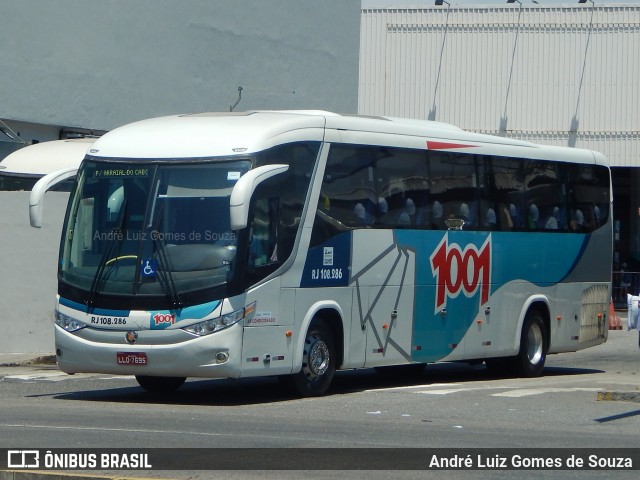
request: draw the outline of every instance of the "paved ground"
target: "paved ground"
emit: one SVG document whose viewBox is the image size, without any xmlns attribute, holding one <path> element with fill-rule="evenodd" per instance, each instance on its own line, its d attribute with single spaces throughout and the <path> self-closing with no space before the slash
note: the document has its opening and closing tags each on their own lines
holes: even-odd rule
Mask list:
<svg viewBox="0 0 640 480">
<path fill-rule="evenodd" d="M 13 355 L 0 357 L 0 377 L 3 383 L 4 438 L 28 445 L 99 445 L 105 448 L 135 445 L 146 446 L 151 442 L 183 446 L 252 445 L 269 438 L 270 445 L 291 445 L 291 438 L 350 445 L 416 445 L 462 447 L 472 445 L 546 446 L 555 447 L 569 445 L 591 447 L 632 445 L 636 438 L 640 411 L 629 394 L 639 397 L 637 361 L 639 353 L 637 332 L 627 332 L 626 318 L 622 318 L 622 330 L 611 330 L 608 343 L 575 353 L 553 355 L 548 358 L 546 375 L 535 379 L 494 378 L 478 371 L 482 366 L 435 365 L 417 379 L 399 381 L 370 372 L 340 372 L 331 395 L 318 399 L 289 399 L 270 386 L 268 379 L 249 379 L 235 382 L 197 380 L 187 383 L 177 398 L 158 402 L 139 389 L 133 379 L 91 374 L 68 376 L 59 371 L 56 365 L 37 363 L 52 360 L 53 356 Z M 207 480 L 213 477 L 237 480 L 320 478 L 312 473 L 286 472 L 269 476 L 260 471 L 232 473 L 148 471 L 153 477 Z M 612 472 L 544 472 L 536 472 L 541 478 L 566 479 L 611 478 Z M 349 472 L 349 476 L 322 471 L 322 478 L 381 480 L 391 477 L 379 472 Z M 429 478 L 466 479 L 495 479 L 495 472 L 449 472 Z M 0 480 L 64 480 L 54 476 L 0 473 Z M 119 472 L 96 478 L 136 477 L 138 472 Z M 530 478 L 531 472 L 513 472 L 501 478 Z M 615 472 L 616 478 L 635 478 L 633 472 Z M 394 478 L 416 478 L 412 476 L 392 472 Z M 73 478 L 87 478 L 78 471 Z M 159 429 L 158 418 L 165 419 Z M 312 409 L 315 419 L 307 414 Z"/>
</svg>

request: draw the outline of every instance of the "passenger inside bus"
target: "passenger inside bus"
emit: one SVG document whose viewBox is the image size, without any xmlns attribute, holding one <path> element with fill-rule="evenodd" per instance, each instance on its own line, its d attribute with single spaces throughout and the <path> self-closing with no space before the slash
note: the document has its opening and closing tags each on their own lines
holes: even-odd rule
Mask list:
<svg viewBox="0 0 640 480">
<path fill-rule="evenodd" d="M 443 213 L 444 213 L 442 204 L 436 199 L 433 204 L 431 215 L 431 228 L 438 230 L 444 228 L 443 219 Z"/>
<path fill-rule="evenodd" d="M 532 203 L 529 208 L 527 223 L 527 228 L 530 230 L 538 230 L 539 210 L 536 204 Z"/>
<path fill-rule="evenodd" d="M 511 219 L 512 224 L 512 228 L 517 229 L 522 227 L 522 225 L 520 221 L 520 218 L 518 209 L 515 204 L 511 203 L 509 206 L 509 215 Z"/>
<path fill-rule="evenodd" d="M 513 230 L 514 226 L 513 220 L 510 213 L 510 209 L 504 204 L 500 204 L 501 224 L 500 224 L 503 231 Z M 515 206 L 511 205 L 513 206 L 515 210 Z"/>
<path fill-rule="evenodd" d="M 407 198 L 405 202 L 405 206 L 404 211 L 409 218 L 409 224 L 413 225 L 415 223 L 416 209 L 414 201 L 410 198 Z"/>
<path fill-rule="evenodd" d="M 555 206 L 552 211 L 552 213 L 548 218 L 545 223 L 544 229 L 548 230 L 557 230 L 559 227 L 558 221 L 559 217 L 560 210 L 559 207 Z"/>
<path fill-rule="evenodd" d="M 489 208 L 487 211 L 485 221 L 485 227 L 490 230 L 494 230 L 496 226 L 497 218 L 496 219 L 496 214 L 493 208 Z"/>
<path fill-rule="evenodd" d="M 582 232 L 586 231 L 583 212 L 579 209 L 577 209 L 574 214 L 571 223 L 571 229 L 576 232 Z"/>
</svg>

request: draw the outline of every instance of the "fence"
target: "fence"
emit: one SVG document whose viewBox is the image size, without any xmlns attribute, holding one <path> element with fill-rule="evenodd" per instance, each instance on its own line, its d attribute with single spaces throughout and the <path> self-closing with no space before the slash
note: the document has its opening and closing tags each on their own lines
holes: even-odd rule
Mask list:
<svg viewBox="0 0 640 480">
<path fill-rule="evenodd" d="M 612 280 L 612 299 L 616 309 L 627 309 L 627 294 L 638 295 L 640 294 L 640 272 L 613 271 Z"/>
</svg>

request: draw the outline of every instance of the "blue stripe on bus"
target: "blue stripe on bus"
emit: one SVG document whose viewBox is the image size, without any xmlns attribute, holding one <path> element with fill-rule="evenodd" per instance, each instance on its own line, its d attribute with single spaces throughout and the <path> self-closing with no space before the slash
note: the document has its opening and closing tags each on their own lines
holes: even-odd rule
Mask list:
<svg viewBox="0 0 640 480">
<path fill-rule="evenodd" d="M 216 300 L 208 303 L 187 307 L 176 311 L 162 310 L 149 312 L 150 316 L 150 329 L 163 329 L 171 325 L 184 319 L 196 319 L 203 318 L 215 311 L 221 304 L 221 300 Z M 59 303 L 64 306 L 71 308 L 84 313 L 89 313 L 90 309 L 92 314 L 106 316 L 128 317 L 132 311 L 128 310 L 121 310 L 97 308 L 91 309 L 83 304 L 72 301 L 63 297 L 60 297 Z M 164 322 L 159 324 L 154 321 L 154 316 L 158 314 L 167 315 L 175 315 L 173 323 Z"/>
<path fill-rule="evenodd" d="M 183 308 L 179 310 L 158 310 L 150 311 L 150 329 L 157 330 L 165 329 L 173 324 L 186 319 L 192 320 L 203 319 L 212 313 L 220 306 L 221 302 L 220 300 L 215 300 L 215 301 Z M 156 321 L 154 318 L 158 315 L 165 316 L 165 318 L 172 316 L 172 321 Z"/>
<path fill-rule="evenodd" d="M 475 320 L 483 305 L 481 297 L 488 303 L 495 292 L 509 283 L 516 282 L 528 283 L 542 287 L 552 286 L 563 281 L 576 269 L 591 238 L 590 234 L 535 232 L 441 231 L 407 230 L 394 230 L 394 243 L 379 254 L 383 258 L 391 248 L 415 254 L 415 278 L 404 278 L 404 286 L 414 287 L 414 300 L 413 345 L 423 346 L 411 352 L 413 361 L 428 362 L 440 360 L 450 354 L 454 345 L 458 345 Z M 359 287 L 368 287 L 368 280 L 359 278 L 366 275 L 368 268 L 353 278 L 351 253 L 353 248 L 369 248 L 366 244 L 352 246 L 353 237 L 351 232 L 345 232 L 308 251 L 301 282 L 301 287 L 332 287 L 354 285 L 359 280 Z M 436 307 L 438 288 L 443 289 L 443 279 L 438 280 L 431 264 L 431 257 L 443 249 L 447 255 L 454 250 L 453 259 L 472 258 L 466 266 L 474 270 L 474 262 L 485 261 L 486 247 L 490 246 L 490 273 L 484 293 L 480 285 L 483 279 L 468 272 L 467 282 L 471 279 L 479 285 L 471 294 L 460 290 L 445 296 L 446 305 Z M 446 265 L 440 273 L 452 276 L 456 275 L 456 269 Z M 376 241 L 376 230 L 369 230 L 372 241 Z M 376 259 L 371 258 L 370 268 L 375 268 Z M 440 313 L 446 306 L 446 316 Z M 452 283 L 459 282 L 461 278 L 455 278 Z"/>
<path fill-rule="evenodd" d="M 89 309 L 92 313 L 97 315 L 110 316 L 115 316 L 124 317 L 130 315 L 130 310 L 120 310 L 106 309 L 98 308 L 90 309 L 87 305 L 71 301 L 63 297 L 60 297 L 59 303 L 64 306 L 77 310 L 84 313 L 89 313 Z"/>
<path fill-rule="evenodd" d="M 589 239 L 589 235 L 569 234 L 478 232 L 456 232 L 448 233 L 448 246 L 464 251 L 468 244 L 479 250 L 491 234 L 491 260 L 490 295 L 508 283 L 515 281 L 529 282 L 542 287 L 557 284 L 567 277 L 577 265 Z M 416 258 L 415 297 L 414 306 L 413 345 L 423 345 L 421 350 L 412 352 L 412 360 L 424 362 L 437 361 L 451 353 L 453 345 L 458 345 L 467 331 L 472 325 L 481 306 L 481 295 L 479 290 L 469 297 L 460 292 L 446 302 L 446 316 L 436 309 L 437 286 L 430 259 L 446 235 L 432 235 L 417 231 L 398 230 L 394 233 L 399 248 L 414 251 Z"/>
<path fill-rule="evenodd" d="M 352 237 L 351 232 L 346 232 L 333 237 L 324 243 L 308 250 L 300 286 L 304 288 L 311 287 L 328 287 L 347 286 L 349 283 L 351 260 Z"/>
</svg>

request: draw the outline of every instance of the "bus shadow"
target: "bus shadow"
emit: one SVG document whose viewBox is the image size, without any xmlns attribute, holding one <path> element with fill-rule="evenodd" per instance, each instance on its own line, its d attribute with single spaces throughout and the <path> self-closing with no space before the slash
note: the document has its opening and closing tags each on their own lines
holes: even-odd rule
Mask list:
<svg viewBox="0 0 640 480">
<path fill-rule="evenodd" d="M 190 379 L 177 391 L 169 393 L 154 393 L 148 392 L 137 386 L 67 392 L 54 395 L 56 399 L 67 400 L 143 404 L 183 405 L 202 406 L 233 406 L 258 404 L 278 403 L 294 399 L 281 385 L 276 377 L 259 378 L 234 380 L 230 379 Z"/>
<path fill-rule="evenodd" d="M 188 381 L 176 392 L 165 394 L 150 393 L 137 386 L 132 386 L 94 390 L 86 390 L 53 394 L 53 399 L 66 400 L 124 403 L 190 405 L 197 406 L 234 406 L 304 401 L 288 390 L 274 377 L 244 379 L 193 379 Z M 456 384 L 477 381 L 501 381 L 515 378 L 495 375 L 483 365 L 471 365 L 462 363 L 428 365 L 424 370 L 394 368 L 380 372 L 373 369 L 365 369 L 337 372 L 327 395 L 335 396 L 374 390 L 421 386 Z M 546 367 L 543 373 L 544 377 L 553 377 L 598 374 L 606 372 L 601 370 L 582 368 L 554 367 Z"/>
<path fill-rule="evenodd" d="M 423 386 L 429 386 L 434 384 L 443 385 L 479 381 L 501 381 L 518 378 L 511 376 L 496 375 L 483 365 L 472 365 L 462 362 L 460 363 L 448 363 L 428 365 L 422 372 L 416 372 L 409 369 L 403 372 L 401 368 L 393 369 L 388 373 L 379 373 L 372 369 L 349 372 L 341 372 L 341 375 L 336 375 L 332 389 L 332 393 L 347 393 L 377 389 Z M 601 373 L 606 373 L 601 370 L 582 368 L 552 367 L 544 367 L 543 377 L 586 375 Z"/>
<path fill-rule="evenodd" d="M 603 370 L 597 369 L 582 368 L 570 367 L 545 367 L 543 372 L 543 376 L 547 377 L 556 376 L 568 376 L 579 375 L 596 374 L 607 373 Z"/>
</svg>

